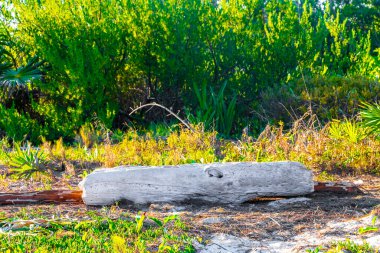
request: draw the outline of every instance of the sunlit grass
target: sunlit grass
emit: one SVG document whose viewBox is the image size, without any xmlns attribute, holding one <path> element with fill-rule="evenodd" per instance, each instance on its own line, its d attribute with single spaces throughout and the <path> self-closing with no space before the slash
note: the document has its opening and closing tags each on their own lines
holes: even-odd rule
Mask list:
<svg viewBox="0 0 380 253">
<path fill-rule="evenodd" d="M 173 165 L 192 163 L 230 162 L 245 161 L 263 162 L 288 160 L 301 162 L 311 169 L 321 174 L 321 178 L 333 180 L 332 173 L 345 174 L 356 174 L 367 173 L 378 174 L 380 170 L 380 140 L 375 134 L 371 133 L 359 122 L 351 120 L 335 121 L 322 127 L 312 117 L 308 117 L 295 122 L 293 128 L 285 130 L 282 124 L 278 126 L 269 126 L 256 138 L 244 135 L 238 140 L 224 140 L 217 137 L 217 132 L 204 132 L 201 127 L 196 127 L 196 132 L 188 129 L 170 130 L 165 137 L 160 138 L 148 132 L 142 135 L 132 130 L 118 135 L 117 141 L 92 137 L 93 143 L 89 141 L 90 137 L 86 137 L 87 141 L 79 141 L 73 145 L 65 145 L 61 139 L 53 143 L 44 142 L 39 148 L 41 153 L 46 157 L 48 164 L 43 169 L 52 170 L 63 165 L 74 174 L 79 165 L 80 169 L 90 170 L 96 167 L 112 167 L 122 165 L 145 165 L 150 166 Z M 9 165 L 12 157 L 18 156 L 17 149 L 2 148 L 0 152 L 0 163 Z M 86 132 L 91 136 L 95 133 Z M 86 134 L 82 131 L 81 136 Z"/>
<path fill-rule="evenodd" d="M 0 252 L 7 252 L 97 252 L 195 252 L 191 242 L 192 238 L 186 234 L 186 227 L 177 216 L 169 216 L 163 219 L 159 219 L 142 214 L 135 217 L 126 216 L 116 219 L 112 219 L 98 215 L 92 215 L 92 219 L 79 221 L 46 220 L 42 219 L 24 220 L 20 220 L 13 218 L 0 221 Z"/>
<path fill-rule="evenodd" d="M 323 127 L 319 127 L 315 121 L 307 122 L 304 121 L 300 122 L 295 122 L 292 129 L 285 131 L 282 126 L 268 126 L 256 140 L 248 138 L 248 140 L 228 143 L 222 147 L 223 161 L 254 161 L 261 162 L 287 160 L 297 161 L 302 163 L 311 169 L 321 172 L 326 171 L 347 174 L 375 173 L 380 173 L 380 141 L 376 135 L 369 134 L 366 128 L 361 126 L 360 123 L 349 121 L 340 122 L 336 121 Z"/>
</svg>

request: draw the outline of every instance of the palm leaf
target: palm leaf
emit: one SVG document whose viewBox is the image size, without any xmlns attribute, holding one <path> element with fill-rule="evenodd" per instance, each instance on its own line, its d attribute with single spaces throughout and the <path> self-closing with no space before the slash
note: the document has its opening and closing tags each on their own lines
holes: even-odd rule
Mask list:
<svg viewBox="0 0 380 253">
<path fill-rule="evenodd" d="M 373 104 L 365 103 L 365 102 L 361 104 L 363 109 L 360 113 L 361 116 L 363 120 L 365 126 L 369 127 L 371 130 L 371 132 L 379 133 L 380 131 L 380 104 L 377 103 Z"/>
<path fill-rule="evenodd" d="M 4 71 L 0 77 L 0 86 L 6 86 L 10 87 L 15 86 L 24 86 L 31 81 L 35 79 L 39 79 L 42 75 L 42 71 L 38 68 L 43 64 L 43 62 L 39 62 L 37 57 L 33 57 L 25 66 L 15 69 L 8 69 Z"/>
<path fill-rule="evenodd" d="M 0 76 L 2 76 L 4 72 L 5 72 L 11 69 L 12 68 L 12 64 L 8 63 L 0 63 Z M 0 49 L 0 54 L 2 54 L 2 52 Z"/>
</svg>

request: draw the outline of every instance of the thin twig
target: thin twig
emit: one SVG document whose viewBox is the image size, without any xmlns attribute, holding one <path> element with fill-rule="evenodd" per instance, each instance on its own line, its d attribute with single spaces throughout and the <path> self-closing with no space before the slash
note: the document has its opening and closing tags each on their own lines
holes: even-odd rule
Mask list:
<svg viewBox="0 0 380 253">
<path fill-rule="evenodd" d="M 269 216 L 269 220 L 270 218 L 274 223 L 280 227 L 282 227 L 280 223 L 273 218 Z"/>
<path fill-rule="evenodd" d="M 192 127 L 171 110 L 164 106 L 155 102 L 151 103 L 150 103 L 143 105 L 142 105 L 132 110 L 132 112 L 128 115 L 131 115 L 137 111 L 143 108 L 150 106 L 156 106 L 161 108 L 167 111 L 168 112 L 176 118 L 183 124 L 192 131 L 195 132 L 195 129 Z"/>
</svg>

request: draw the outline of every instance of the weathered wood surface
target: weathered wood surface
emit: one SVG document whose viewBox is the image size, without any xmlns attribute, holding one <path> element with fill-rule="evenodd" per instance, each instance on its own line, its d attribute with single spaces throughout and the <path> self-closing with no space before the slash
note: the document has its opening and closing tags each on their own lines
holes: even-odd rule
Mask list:
<svg viewBox="0 0 380 253">
<path fill-rule="evenodd" d="M 30 192 L 18 193 L 0 193 L 0 205 L 21 204 L 27 204 L 48 203 L 83 203 L 82 196 L 82 191 L 80 190 L 75 191 L 67 190 L 51 190 L 47 191 Z"/>
<path fill-rule="evenodd" d="M 189 164 L 188 165 L 153 167 L 138 166 L 132 167 L 123 166 L 114 168 L 98 169 L 91 173 L 81 182 L 80 186 L 83 191 L 82 197 L 86 205 L 108 205 L 118 201 L 126 201 L 141 204 L 165 202 L 202 201 L 216 203 L 241 203 L 260 196 L 296 196 L 308 194 L 314 191 L 314 183 L 312 179 L 312 172 L 299 163 L 295 162 L 283 162 L 261 163 L 244 162 L 238 163 Z"/>
</svg>

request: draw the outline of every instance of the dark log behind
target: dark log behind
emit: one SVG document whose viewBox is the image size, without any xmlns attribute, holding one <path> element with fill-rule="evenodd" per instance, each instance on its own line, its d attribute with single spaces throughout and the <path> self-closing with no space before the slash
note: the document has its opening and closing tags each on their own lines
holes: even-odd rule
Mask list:
<svg viewBox="0 0 380 253">
<path fill-rule="evenodd" d="M 49 190 L 47 191 L 30 192 L 16 193 L 0 193 L 0 205 L 21 204 L 26 204 L 49 203 L 83 203 L 82 196 L 82 190 Z"/>
<path fill-rule="evenodd" d="M 314 185 L 314 191 L 317 192 L 326 192 L 345 193 L 361 193 L 361 191 L 358 186 L 353 183 L 347 182 L 315 182 Z"/>
</svg>

